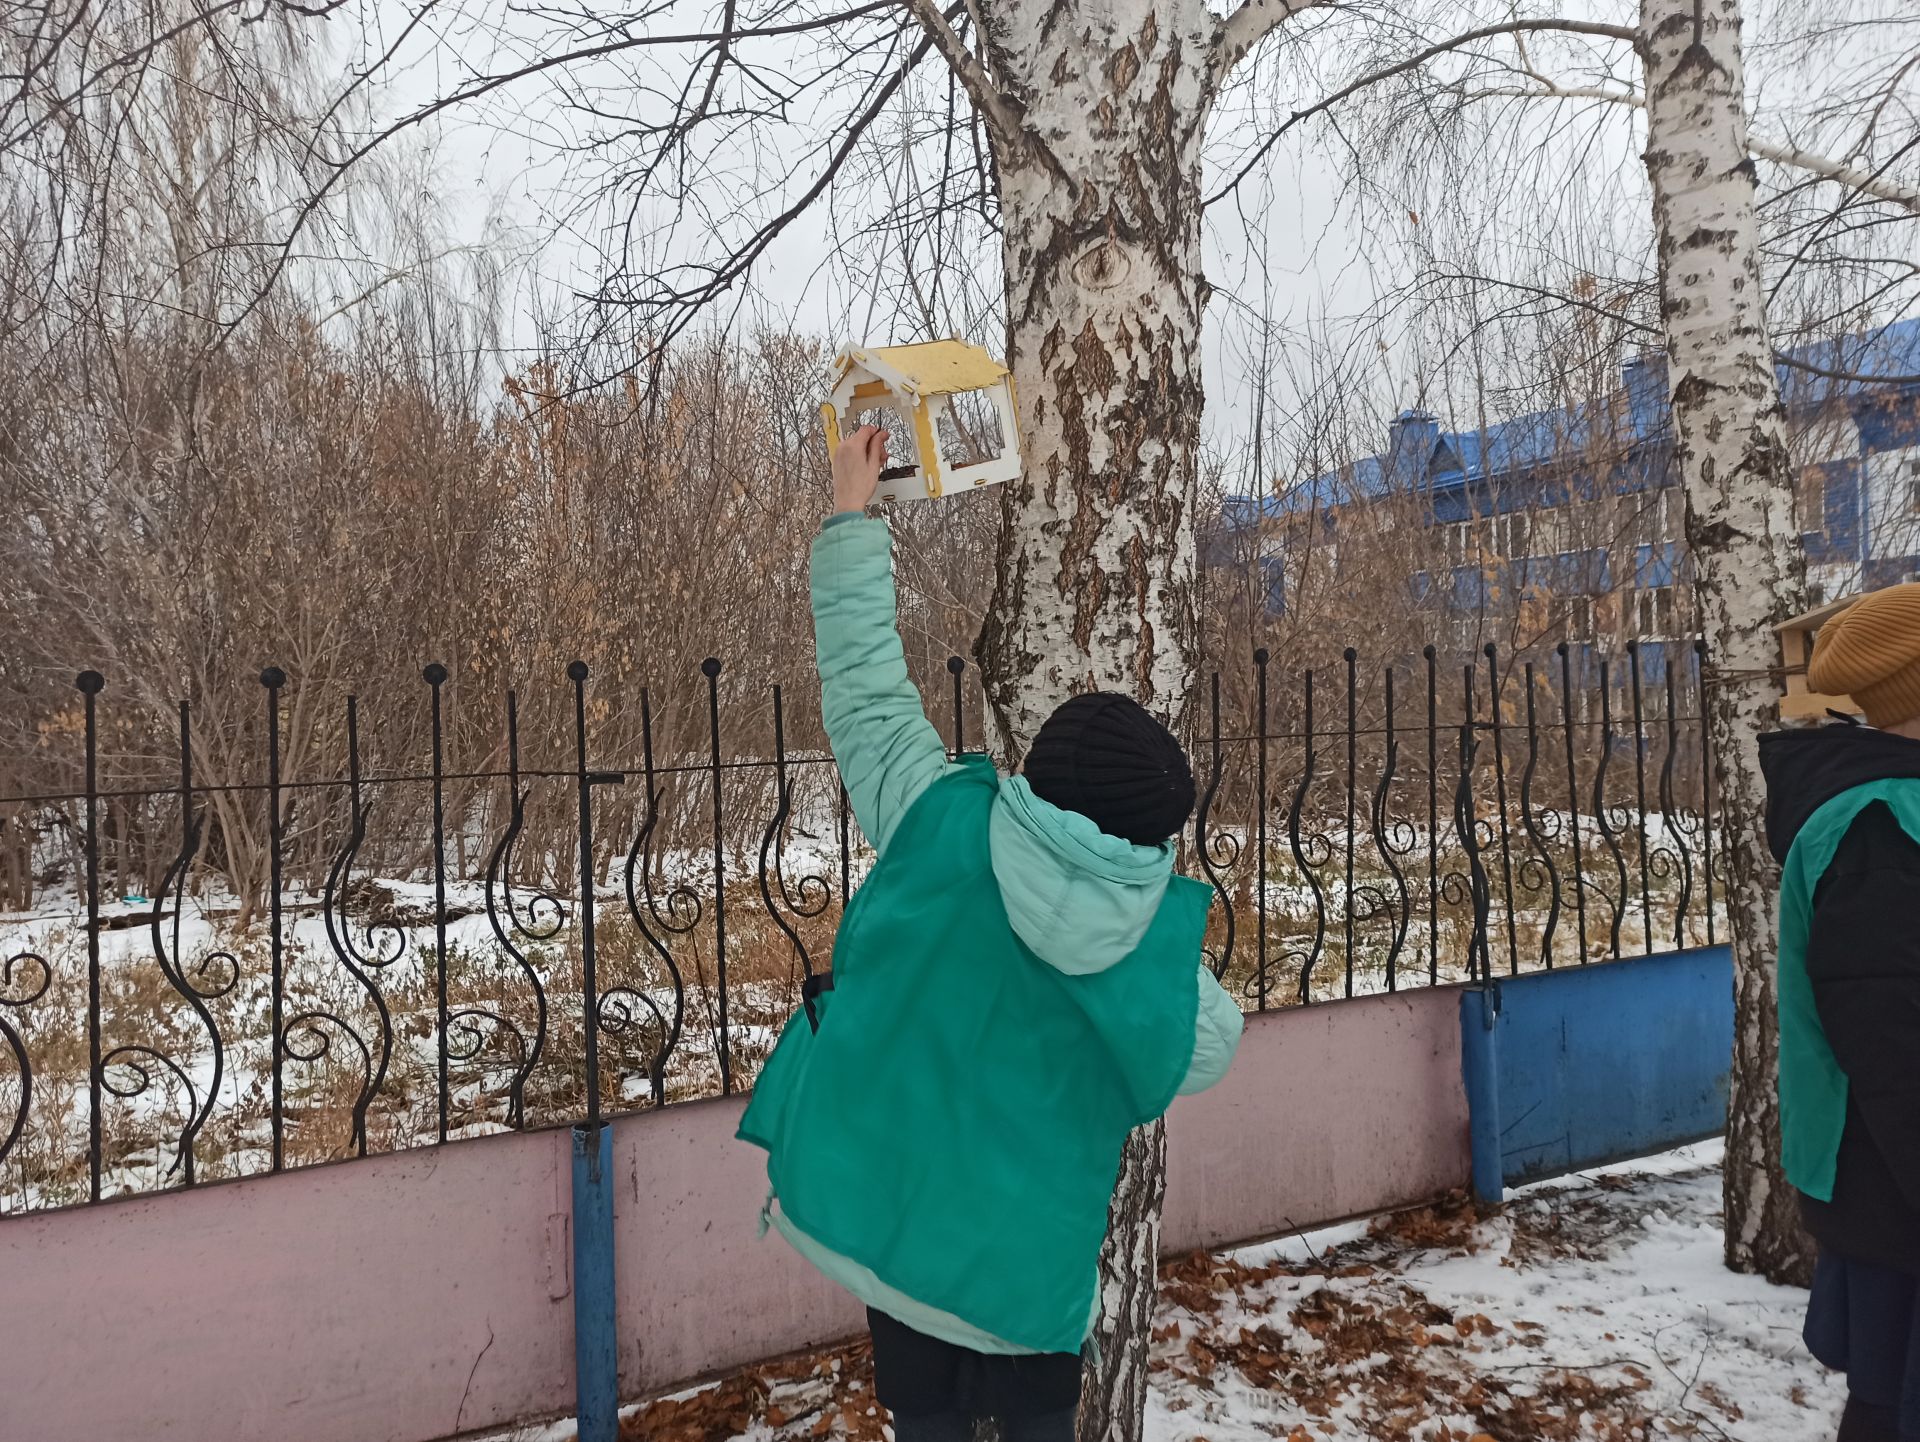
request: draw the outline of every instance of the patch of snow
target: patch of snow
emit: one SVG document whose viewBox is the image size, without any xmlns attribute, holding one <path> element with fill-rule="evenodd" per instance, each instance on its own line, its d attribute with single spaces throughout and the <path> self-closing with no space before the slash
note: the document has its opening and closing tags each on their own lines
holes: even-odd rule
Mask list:
<svg viewBox="0 0 1920 1442">
<path fill-rule="evenodd" d="M 1256 1274 L 1221 1291 L 1188 1291 L 1200 1308 L 1164 1307 L 1155 1353 L 1159 1371 L 1146 1431 L 1150 1442 L 1252 1442 L 1277 1436 L 1305 1442 L 1422 1442 L 1500 1437 L 1727 1438 L 1745 1442 L 1805 1442 L 1833 1434 L 1845 1384 L 1812 1361 L 1799 1338 L 1806 1294 L 1725 1270 L 1720 1215 L 1719 1143 L 1521 1190 L 1503 1211 L 1455 1224 L 1384 1221 L 1378 1235 L 1323 1252 L 1317 1268 L 1290 1265 L 1314 1238 L 1230 1255 Z"/>
</svg>

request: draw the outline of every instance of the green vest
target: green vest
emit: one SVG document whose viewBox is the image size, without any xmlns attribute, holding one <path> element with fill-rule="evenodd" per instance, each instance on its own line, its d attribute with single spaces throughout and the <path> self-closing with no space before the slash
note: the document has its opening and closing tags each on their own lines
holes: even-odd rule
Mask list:
<svg viewBox="0 0 1920 1442">
<path fill-rule="evenodd" d="M 1788 1180 L 1800 1191 L 1821 1201 L 1832 1201 L 1838 1152 L 1846 1118 L 1848 1082 L 1831 1050 L 1819 1018 L 1805 962 L 1815 891 L 1846 833 L 1861 811 L 1875 802 L 1885 802 L 1907 834 L 1920 844 L 1920 779 L 1885 779 L 1857 786 L 1832 797 L 1816 810 L 1794 838 L 1783 868 L 1779 931 L 1777 996 L 1780 1038 L 1779 1077 L 1783 1163 Z"/>
<path fill-rule="evenodd" d="M 999 780 L 983 757 L 938 780 L 915 802 L 844 917 L 834 948 L 834 988 L 820 997 L 818 1033 L 796 1012 L 762 1073 L 737 1135 L 769 1152 L 769 1176 L 787 1221 L 819 1244 L 868 1268 L 887 1286 L 1007 1342 L 1045 1352 L 1079 1351 L 1094 1307 L 1098 1258 L 1123 1145 L 1130 1130 L 1163 1114 L 1191 1063 L 1198 1000 L 1194 982 L 1212 890 L 1176 875 L 1137 948 L 1103 972 L 1071 977 L 1035 957 L 1011 928 L 991 867 L 987 827 Z"/>
</svg>

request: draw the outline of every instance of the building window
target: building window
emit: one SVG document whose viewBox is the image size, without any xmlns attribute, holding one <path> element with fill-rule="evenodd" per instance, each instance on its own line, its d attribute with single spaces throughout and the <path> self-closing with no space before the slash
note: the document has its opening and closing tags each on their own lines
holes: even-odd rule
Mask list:
<svg viewBox="0 0 1920 1442">
<path fill-rule="evenodd" d="M 1684 491 L 1678 486 L 1669 486 L 1661 491 L 1662 503 L 1662 525 L 1659 540 L 1663 542 L 1685 540 L 1686 508 Z"/>
<path fill-rule="evenodd" d="M 1516 510 L 1449 524 L 1446 528 L 1448 560 L 1455 566 L 1483 564 L 1495 560 L 1523 559 L 1533 554 L 1534 534 L 1534 517 L 1526 510 Z"/>
<path fill-rule="evenodd" d="M 1920 446 L 1868 454 L 1865 469 L 1867 491 L 1865 508 L 1868 521 L 1867 558 L 1880 562 L 1909 561 L 1920 555 Z"/>
<path fill-rule="evenodd" d="M 1622 542 L 1629 547 L 1657 546 L 1684 538 L 1685 502 L 1680 487 L 1668 485 L 1653 491 L 1634 494 L 1625 498 L 1625 508 L 1620 533 Z"/>
<path fill-rule="evenodd" d="M 1502 544 L 1499 554 L 1509 559 L 1521 559 L 1531 554 L 1532 517 L 1528 511 L 1514 509 L 1498 519 L 1503 523 L 1501 539 Z"/>
<path fill-rule="evenodd" d="M 1795 509 L 1797 529 L 1803 533 L 1819 533 L 1825 531 L 1825 478 L 1820 473 L 1808 471 L 1798 476 L 1795 488 Z"/>
<path fill-rule="evenodd" d="M 1672 636 L 1674 628 L 1674 599 L 1672 586 L 1662 586 L 1633 592 L 1629 604 L 1630 629 L 1633 635 L 1642 639 L 1666 638 Z"/>
<path fill-rule="evenodd" d="M 1472 521 L 1449 522 L 1443 528 L 1443 541 L 1446 558 L 1450 567 L 1457 568 L 1478 560 L 1470 544 Z"/>
<path fill-rule="evenodd" d="M 1530 518 L 1530 554 L 1557 555 L 1570 549 L 1572 544 L 1568 521 L 1568 512 L 1563 508 L 1550 508 L 1542 511 Z"/>
</svg>

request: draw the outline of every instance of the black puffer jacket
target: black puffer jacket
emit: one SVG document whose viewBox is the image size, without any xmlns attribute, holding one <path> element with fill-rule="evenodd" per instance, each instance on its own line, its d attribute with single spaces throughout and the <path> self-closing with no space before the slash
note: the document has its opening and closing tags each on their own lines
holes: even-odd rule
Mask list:
<svg viewBox="0 0 1920 1442">
<path fill-rule="evenodd" d="M 1802 1197 L 1804 1224 L 1824 1248 L 1849 1257 L 1920 1272 L 1920 846 L 1907 836 L 1886 806 L 1875 802 L 1857 816 L 1816 888 L 1806 961 L 1823 1029 L 1850 1088 L 1832 1201 Z M 1762 736 L 1761 759 L 1769 785 L 1768 841 L 1775 856 L 1783 861 L 1797 834 L 1821 804 L 1856 785 L 1894 777 L 1920 778 L 1920 742 L 1848 724 Z"/>
</svg>

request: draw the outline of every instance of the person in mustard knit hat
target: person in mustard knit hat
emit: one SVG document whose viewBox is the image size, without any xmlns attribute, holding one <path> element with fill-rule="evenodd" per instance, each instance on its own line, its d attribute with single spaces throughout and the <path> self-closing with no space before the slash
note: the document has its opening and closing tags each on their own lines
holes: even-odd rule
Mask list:
<svg viewBox="0 0 1920 1442">
<path fill-rule="evenodd" d="M 1815 1358 L 1848 1374 L 1849 1398 L 1839 1432 L 1840 1442 L 1920 1442 L 1920 584 L 1904 584 L 1866 595 L 1819 631 L 1807 673 L 1815 691 L 1852 697 L 1866 721 L 1768 733 L 1759 744 L 1769 792 L 1768 841 L 1783 866 L 1779 932 L 1780 1094 L 1784 1166 L 1819 1250 L 1804 1336 Z"/>
</svg>

